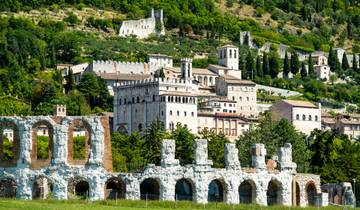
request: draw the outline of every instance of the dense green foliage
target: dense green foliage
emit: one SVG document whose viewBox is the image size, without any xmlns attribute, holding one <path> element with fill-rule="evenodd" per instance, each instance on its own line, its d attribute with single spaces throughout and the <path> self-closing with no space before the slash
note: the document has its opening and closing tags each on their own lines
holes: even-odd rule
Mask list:
<svg viewBox="0 0 360 210">
<path fill-rule="evenodd" d="M 258 126 L 249 128 L 251 129 L 245 132 L 237 141 L 237 147 L 239 151 L 239 158 L 242 164 L 247 165 L 251 165 L 251 158 L 250 149 L 251 145 L 256 143 L 260 143 L 264 144 L 267 150 L 268 159 L 272 157 L 272 156 L 277 154 L 277 149 L 281 147 L 286 143 L 291 143 L 293 148 L 293 160 L 298 164 L 304 165 L 308 165 L 311 154 L 310 150 L 307 147 L 304 135 L 295 130 L 294 126 L 289 123 L 285 118 L 279 121 L 273 121 L 270 115 L 266 115 L 260 122 Z"/>
<path fill-rule="evenodd" d="M 86 159 L 85 155 L 85 151 L 86 137 L 84 136 L 77 136 L 73 137 L 73 159 L 76 160 L 82 160 Z"/>
<path fill-rule="evenodd" d="M 49 137 L 47 136 L 37 136 L 37 148 L 36 152 L 37 156 L 37 159 L 42 159 L 44 160 L 49 158 Z"/>
<path fill-rule="evenodd" d="M 7 138 L 3 138 L 3 146 L 2 150 L 4 155 L 3 154 L 2 160 L 4 161 L 13 160 L 14 158 L 14 150 L 13 152 L 14 146 L 14 142 L 11 141 Z"/>
</svg>

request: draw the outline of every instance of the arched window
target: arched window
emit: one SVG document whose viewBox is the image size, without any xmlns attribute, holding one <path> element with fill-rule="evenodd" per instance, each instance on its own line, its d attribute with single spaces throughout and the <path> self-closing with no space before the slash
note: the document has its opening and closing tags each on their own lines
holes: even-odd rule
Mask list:
<svg viewBox="0 0 360 210">
<path fill-rule="evenodd" d="M 305 114 L 304 113 L 302 116 L 302 120 L 304 120 L 305 122 L 306 118 Z"/>
<path fill-rule="evenodd" d="M 135 97 L 132 97 L 132 102 L 134 105 L 135 101 Z"/>
<path fill-rule="evenodd" d="M 178 112 L 177 110 L 177 116 L 181 115 L 180 114 L 179 110 Z"/>
<path fill-rule="evenodd" d="M 189 180 L 183 179 L 176 181 L 175 190 L 175 200 L 193 200 L 193 193 L 192 184 Z"/>
<path fill-rule="evenodd" d="M 211 202 L 223 202 L 224 200 L 224 188 L 223 183 L 219 180 L 212 180 L 209 185 L 208 188 L 208 201 Z"/>
<path fill-rule="evenodd" d="M 233 102 L 235 100 L 235 96 L 233 96 L 232 98 Z"/>
<path fill-rule="evenodd" d="M 153 96 L 153 102 L 157 101 L 156 100 L 156 96 L 154 94 Z"/>
<path fill-rule="evenodd" d="M 315 115 L 315 121 L 318 121 L 318 117 L 319 116 Z"/>
<path fill-rule="evenodd" d="M 233 50 L 229 49 L 229 58 L 232 58 L 232 51 Z"/>
<path fill-rule="evenodd" d="M 296 120 L 300 120 L 299 114 L 296 115 Z"/>
<path fill-rule="evenodd" d="M 119 101 L 119 105 L 123 104 L 122 103 L 122 99 L 120 97 Z"/>
<path fill-rule="evenodd" d="M 140 194 L 141 200 L 159 200 L 160 198 L 160 186 L 157 180 L 152 178 L 146 178 L 140 185 Z"/>
<path fill-rule="evenodd" d="M 185 110 L 184 112 L 184 116 L 187 116 L 187 112 Z"/>
<path fill-rule="evenodd" d="M 171 117 L 172 115 L 172 111 L 171 109 L 169 113 L 170 115 Z"/>
<path fill-rule="evenodd" d="M 138 126 L 138 130 L 141 131 L 143 127 L 142 126 L 141 122 Z"/>
<path fill-rule="evenodd" d="M 238 57 L 237 56 L 237 52 L 234 48 L 234 58 Z"/>
<path fill-rule="evenodd" d="M 174 123 L 172 122 L 169 123 L 169 128 L 170 130 L 174 130 Z"/>
<path fill-rule="evenodd" d="M 191 112 L 191 116 L 194 117 L 194 112 Z"/>
<path fill-rule="evenodd" d="M 310 114 L 308 117 L 309 122 L 310 121 L 312 121 L 312 116 Z"/>
<path fill-rule="evenodd" d="M 136 101 L 136 103 L 140 103 L 140 99 L 139 96 L 137 96 Z"/>
<path fill-rule="evenodd" d="M 127 99 L 125 97 L 124 99 L 124 104 L 128 103 L 127 102 Z"/>
</svg>

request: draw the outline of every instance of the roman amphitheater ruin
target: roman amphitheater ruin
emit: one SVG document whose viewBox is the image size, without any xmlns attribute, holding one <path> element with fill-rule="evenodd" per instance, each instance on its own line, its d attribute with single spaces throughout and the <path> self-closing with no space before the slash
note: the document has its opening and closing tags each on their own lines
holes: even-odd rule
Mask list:
<svg viewBox="0 0 360 210">
<path fill-rule="evenodd" d="M 276 204 L 289 206 L 294 205 L 304 206 L 311 205 L 327 205 L 327 193 L 322 193 L 320 187 L 320 179 L 319 175 L 296 173 L 296 165 L 292 160 L 292 148 L 290 144 L 286 144 L 278 150 L 278 159 L 271 164 L 266 164 L 265 157 L 267 153 L 263 144 L 254 144 L 251 149 L 252 153 L 252 168 L 242 168 L 238 156 L 238 151 L 234 144 L 230 143 L 225 145 L 225 168 L 212 168 L 212 161 L 208 159 L 207 141 L 203 139 L 196 139 L 195 144 L 195 159 L 192 165 L 181 166 L 175 156 L 175 140 L 164 140 L 161 149 L 161 161 L 160 165 L 149 164 L 144 170 L 134 173 L 118 173 L 112 172 L 112 161 L 109 122 L 106 117 L 92 116 L 81 117 L 59 116 L 35 116 L 33 117 L 0 117 L 0 129 L 1 135 L 5 129 L 13 129 L 13 158 L 5 160 L 3 134 L 0 139 L 0 197 L 15 197 L 21 199 L 45 198 L 50 195 L 57 199 L 70 199 L 76 196 L 85 195 L 88 200 L 119 199 L 153 199 L 173 201 L 178 200 L 191 200 L 198 203 L 205 203 L 214 201 L 232 204 L 245 203 L 256 203 L 262 205 L 272 205 Z M 47 126 L 49 135 L 49 156 L 45 159 L 40 159 L 37 153 L 37 134 L 36 129 L 40 126 Z M 85 141 L 84 150 L 85 158 L 80 160 L 73 157 L 74 133 L 84 128 Z"/>
</svg>

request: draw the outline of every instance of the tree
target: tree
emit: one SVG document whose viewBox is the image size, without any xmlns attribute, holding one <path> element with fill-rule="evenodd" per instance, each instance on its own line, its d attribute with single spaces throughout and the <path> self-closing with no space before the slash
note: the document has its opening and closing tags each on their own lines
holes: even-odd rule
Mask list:
<svg viewBox="0 0 360 210">
<path fill-rule="evenodd" d="M 74 75 L 72 69 L 70 69 L 66 78 L 66 87 L 65 85 L 66 89 L 65 87 L 66 94 L 67 93 L 75 88 L 75 80 Z"/>
<path fill-rule="evenodd" d="M 269 55 L 269 61 L 270 75 L 272 78 L 276 78 L 280 70 L 280 63 L 279 59 L 280 60 L 279 56 L 277 52 L 271 52 Z"/>
<path fill-rule="evenodd" d="M 88 72 L 85 72 L 82 76 L 82 77 L 78 85 L 77 84 L 77 89 L 87 98 L 88 102 L 92 108 L 95 107 L 96 103 L 95 102 L 96 98 L 99 94 L 100 88 L 98 82 L 97 76 L 92 73 Z"/>
<path fill-rule="evenodd" d="M 249 78 L 249 74 L 252 72 L 248 72 L 246 66 L 246 60 L 245 62 L 243 53 L 239 52 L 239 69 L 242 70 L 242 77 L 243 79 L 247 79 Z"/>
<path fill-rule="evenodd" d="M 290 71 L 289 61 L 288 58 L 288 54 L 286 50 L 285 55 L 283 69 L 283 76 L 284 78 L 288 78 L 288 75 Z"/>
<path fill-rule="evenodd" d="M 200 132 L 200 134 L 203 138 L 208 140 L 208 153 L 209 157 L 213 162 L 213 167 L 217 168 L 221 168 L 224 167 L 224 148 L 226 143 L 229 143 L 229 141 L 223 133 L 217 134 L 216 134 L 212 131 L 207 130 L 209 129 L 204 129 L 204 130 Z"/>
<path fill-rule="evenodd" d="M 254 63 L 253 58 L 251 54 L 251 53 L 250 49 L 249 51 L 246 58 L 246 70 L 249 77 L 250 75 L 250 79 L 254 79 Z"/>
<path fill-rule="evenodd" d="M 308 73 L 311 78 L 316 78 L 316 73 L 314 69 L 314 66 L 312 60 L 312 56 L 310 53 L 308 60 Z"/>
<path fill-rule="evenodd" d="M 270 74 L 269 61 L 267 55 L 268 54 L 264 52 L 263 55 L 263 64 L 262 68 L 264 77 L 265 75 L 269 75 Z"/>
<path fill-rule="evenodd" d="M 353 58 L 352 62 L 353 70 L 354 72 L 358 72 L 358 61 L 357 61 L 355 53 L 353 53 Z"/>
<path fill-rule="evenodd" d="M 176 158 L 179 159 L 180 163 L 183 165 L 192 163 L 194 159 L 194 148 L 193 150 L 194 145 L 194 141 L 195 137 L 189 130 L 186 126 L 182 126 L 181 124 L 177 124 L 175 129 L 171 132 L 170 137 L 170 138 L 175 140 L 176 146 Z"/>
<path fill-rule="evenodd" d="M 300 64 L 298 56 L 296 52 L 295 52 L 293 53 L 292 53 L 290 61 L 290 70 L 294 76 L 299 72 Z"/>
<path fill-rule="evenodd" d="M 345 51 L 342 58 L 342 66 L 341 64 L 342 69 L 346 71 L 347 70 L 350 68 L 349 65 L 346 53 Z"/>
<path fill-rule="evenodd" d="M 162 67 L 160 70 L 159 77 L 163 79 L 165 78 L 165 75 L 164 70 Z"/>
<path fill-rule="evenodd" d="M 160 164 L 160 152 L 161 144 L 162 140 L 166 138 L 167 134 L 165 130 L 164 126 L 162 122 L 158 120 L 154 120 L 151 124 L 149 128 L 145 129 L 144 135 L 143 140 L 144 138 L 143 151 L 143 156 L 148 163 L 159 164 Z"/>
<path fill-rule="evenodd" d="M 260 56 L 257 56 L 256 61 L 256 74 L 258 77 L 263 78 L 263 72 L 262 67 L 261 60 Z"/>
<path fill-rule="evenodd" d="M 257 143 L 264 143 L 267 150 L 268 157 L 269 156 L 275 155 L 278 148 L 284 146 L 285 143 L 291 143 L 293 148 L 293 161 L 299 164 L 304 165 L 308 165 L 311 154 L 306 145 L 305 135 L 297 131 L 292 124 L 287 121 L 286 119 L 282 119 L 278 121 L 273 120 L 271 114 L 266 114 L 263 119 L 261 119 L 258 126 L 254 127 L 251 126 L 249 130 L 244 133 L 236 142 L 237 147 L 239 151 L 239 158 L 241 162 L 247 164 L 251 164 L 251 158 L 250 149 L 251 145 Z"/>
<path fill-rule="evenodd" d="M 307 71 L 304 63 L 302 63 L 301 71 L 301 75 L 302 79 L 306 78 L 308 76 L 308 72 Z"/>
</svg>

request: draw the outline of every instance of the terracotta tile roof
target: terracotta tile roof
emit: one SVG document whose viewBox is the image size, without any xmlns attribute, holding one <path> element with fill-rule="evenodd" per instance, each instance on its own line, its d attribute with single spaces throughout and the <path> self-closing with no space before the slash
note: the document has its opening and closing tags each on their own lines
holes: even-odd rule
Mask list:
<svg viewBox="0 0 360 210">
<path fill-rule="evenodd" d="M 284 102 L 289 104 L 295 107 L 299 107 L 314 108 L 318 108 L 318 106 L 317 106 L 311 102 L 306 101 L 292 100 L 283 100 Z"/>
<path fill-rule="evenodd" d="M 248 80 L 241 80 L 231 75 L 224 75 L 223 78 L 224 76 L 225 80 L 228 84 L 232 84 L 247 85 L 255 86 L 257 84 L 252 81 Z"/>
</svg>

